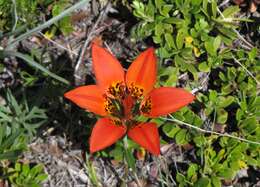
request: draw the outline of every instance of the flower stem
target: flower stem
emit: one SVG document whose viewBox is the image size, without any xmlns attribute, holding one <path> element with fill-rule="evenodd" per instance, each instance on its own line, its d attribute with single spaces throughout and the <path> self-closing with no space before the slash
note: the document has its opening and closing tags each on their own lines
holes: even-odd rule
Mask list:
<svg viewBox="0 0 260 187">
<path fill-rule="evenodd" d="M 126 162 L 128 167 L 133 171 L 135 171 L 135 159 L 130 149 L 129 148 L 128 143 L 128 139 L 126 135 L 123 139 L 124 147 L 124 158 Z"/>
</svg>

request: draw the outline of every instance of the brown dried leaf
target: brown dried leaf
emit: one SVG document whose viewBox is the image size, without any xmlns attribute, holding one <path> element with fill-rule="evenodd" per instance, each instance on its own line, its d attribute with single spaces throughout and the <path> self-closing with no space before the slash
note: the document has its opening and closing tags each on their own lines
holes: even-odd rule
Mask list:
<svg viewBox="0 0 260 187">
<path fill-rule="evenodd" d="M 168 152 L 173 145 L 174 144 L 166 144 L 160 147 L 162 148 L 160 149 L 161 151 L 162 156 L 163 155 Z"/>
<path fill-rule="evenodd" d="M 219 125 L 218 123 L 214 125 L 214 130 L 215 132 L 224 133 L 225 131 L 225 129 L 226 125 L 220 124 Z"/>
<path fill-rule="evenodd" d="M 245 1 L 243 0 L 233 0 L 233 2 L 237 5 L 239 5 L 243 3 Z"/>
<path fill-rule="evenodd" d="M 188 144 L 183 145 L 184 150 L 188 151 L 194 148 L 195 147 L 191 144 L 187 143 Z"/>
<path fill-rule="evenodd" d="M 250 9 L 249 9 L 251 13 L 252 13 L 256 12 L 257 8 L 257 4 L 256 6 L 255 2 L 252 1 L 250 4 Z"/>
</svg>

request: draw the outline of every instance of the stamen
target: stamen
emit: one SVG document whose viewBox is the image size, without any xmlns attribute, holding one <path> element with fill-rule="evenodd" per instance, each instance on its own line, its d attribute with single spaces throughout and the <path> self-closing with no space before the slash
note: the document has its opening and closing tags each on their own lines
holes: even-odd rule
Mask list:
<svg viewBox="0 0 260 187">
<path fill-rule="evenodd" d="M 123 116 L 124 112 L 123 107 L 119 100 L 113 98 L 107 97 L 105 97 L 104 107 L 106 112 L 110 115 L 114 117 L 121 118 Z"/>
<path fill-rule="evenodd" d="M 147 114 L 149 114 L 151 110 L 152 106 L 151 100 L 149 97 L 141 107 L 141 109 L 140 109 L 142 113 Z"/>
<path fill-rule="evenodd" d="M 144 95 L 144 88 L 143 88 L 139 86 L 133 84 L 135 83 L 131 83 L 130 87 L 128 87 L 130 94 L 133 98 L 137 99 L 141 99 Z"/>
<path fill-rule="evenodd" d="M 120 120 L 112 119 L 112 121 L 115 125 L 122 126 L 123 124 Z"/>
<path fill-rule="evenodd" d="M 108 92 L 108 95 L 112 96 L 112 97 L 120 99 L 121 98 L 125 96 L 126 88 L 123 82 L 113 82 L 108 89 L 107 94 Z"/>
</svg>

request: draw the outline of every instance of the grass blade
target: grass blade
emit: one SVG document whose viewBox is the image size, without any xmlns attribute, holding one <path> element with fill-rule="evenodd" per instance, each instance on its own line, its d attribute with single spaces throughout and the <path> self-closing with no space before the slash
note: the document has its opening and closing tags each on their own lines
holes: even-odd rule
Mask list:
<svg viewBox="0 0 260 187">
<path fill-rule="evenodd" d="M 43 72 L 47 74 L 51 77 L 65 84 L 69 85 L 71 83 L 65 79 L 51 72 L 46 68 L 33 60 L 33 58 L 29 56 L 18 52 L 12 51 L 4 51 L 1 53 L 5 56 L 14 56 L 19 58 L 23 60 L 29 64 L 31 66 L 42 71 Z"/>
</svg>

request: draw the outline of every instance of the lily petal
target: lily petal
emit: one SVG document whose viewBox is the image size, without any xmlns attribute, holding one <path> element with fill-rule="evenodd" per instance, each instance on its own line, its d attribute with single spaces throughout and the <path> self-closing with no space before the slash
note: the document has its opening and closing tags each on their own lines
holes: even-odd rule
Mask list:
<svg viewBox="0 0 260 187">
<path fill-rule="evenodd" d="M 99 119 L 95 125 L 92 131 L 90 139 L 90 152 L 93 153 L 97 151 L 101 150 L 113 144 L 119 139 L 126 133 L 126 127 L 122 125 L 123 126 L 116 125 L 108 118 L 101 118 L 103 119 Z"/>
<path fill-rule="evenodd" d="M 150 122 L 148 123 L 142 123 L 129 130 L 127 134 L 130 138 L 141 146 L 148 150 L 151 153 L 155 155 L 159 155 L 160 153 L 160 142 L 159 135 L 157 127 L 155 123 Z"/>
<path fill-rule="evenodd" d="M 162 115 L 166 115 L 168 114 L 176 111 L 192 102 L 195 98 L 191 93 L 181 88 L 165 87 L 162 87 L 152 90 L 143 102 L 141 106 L 141 111 L 145 104 L 145 103 L 150 101 L 151 106 L 150 112 L 144 114 L 150 117 L 157 117 Z"/>
<path fill-rule="evenodd" d="M 124 83 L 125 75 L 125 73 L 123 68 L 118 60 L 111 54 L 108 51 L 94 43 L 92 45 L 92 53 L 93 67 L 96 78 L 98 85 L 106 89 L 113 83 L 120 82 Z"/>
<path fill-rule="evenodd" d="M 133 84 L 134 85 L 138 86 L 144 89 L 144 95 L 145 95 L 150 92 L 153 88 L 156 81 L 157 66 L 156 62 L 157 60 L 155 55 L 154 48 L 148 48 L 148 49 L 141 53 L 132 63 L 128 69 L 126 76 L 126 81 L 128 88 L 131 88 Z"/>
<path fill-rule="evenodd" d="M 64 96 L 68 99 L 72 101 L 79 106 L 94 113 L 95 113 L 105 117 L 106 113 L 104 106 L 104 99 L 102 95 L 102 93 L 98 86 L 94 85 L 90 85 L 86 86 L 82 86 L 74 89 L 64 94 Z"/>
</svg>

